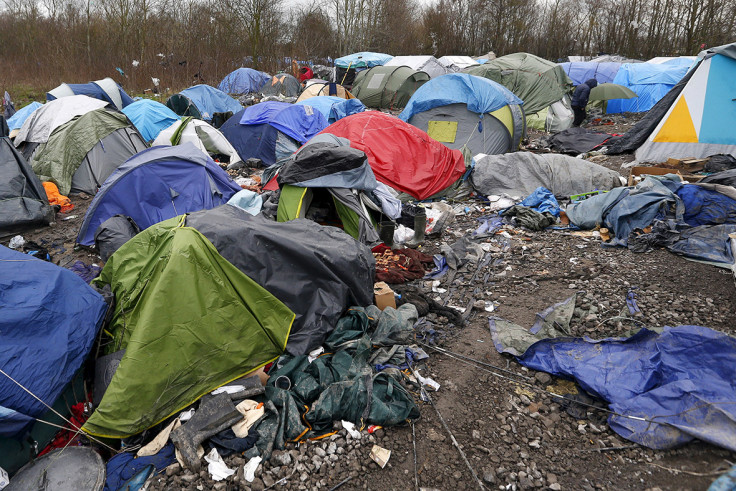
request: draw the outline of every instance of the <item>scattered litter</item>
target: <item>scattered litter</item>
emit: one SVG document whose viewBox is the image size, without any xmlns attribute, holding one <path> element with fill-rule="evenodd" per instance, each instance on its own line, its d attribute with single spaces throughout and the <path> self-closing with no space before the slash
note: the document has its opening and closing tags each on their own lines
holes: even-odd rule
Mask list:
<svg viewBox="0 0 736 491">
<path fill-rule="evenodd" d="M 218 388 L 211 392 L 212 395 L 217 395 L 221 393 L 233 394 L 244 391 L 246 386 L 240 385 L 229 385 L 223 386 Z"/>
<path fill-rule="evenodd" d="M 23 236 L 19 235 L 15 235 L 17 236 L 12 237 L 8 246 L 11 249 L 20 249 L 26 242 Z"/>
<path fill-rule="evenodd" d="M 65 217 L 60 220 L 65 221 L 66 221 L 74 219 L 78 217 L 78 215 L 72 215 Z"/>
<path fill-rule="evenodd" d="M 427 377 L 423 377 L 417 373 L 416 372 L 416 377 L 421 384 L 430 387 L 436 391 L 440 390 L 440 384 L 435 381 L 431 378 Z"/>
<path fill-rule="evenodd" d="M 382 468 L 384 468 L 389 459 L 391 455 L 391 451 L 381 447 L 377 445 L 373 445 L 370 455 L 372 459 Z"/>
<path fill-rule="evenodd" d="M 311 351 L 308 355 L 308 359 L 309 363 L 311 363 L 316 359 L 323 353 L 324 353 L 324 348 L 321 346 Z"/>
<path fill-rule="evenodd" d="M 226 479 L 236 473 L 235 470 L 228 468 L 218 453 L 216 448 L 213 448 L 210 453 L 205 456 L 205 460 L 209 463 L 208 470 L 213 480 L 218 481 Z M 250 478 L 249 482 L 253 482 Z"/>
<path fill-rule="evenodd" d="M 343 426 L 351 437 L 352 438 L 358 440 L 362 437 L 360 433 L 352 422 L 344 421 L 345 420 L 341 421 L 342 426 Z"/>
<path fill-rule="evenodd" d="M 178 419 L 182 422 L 182 423 L 188 421 L 195 414 L 195 410 L 194 408 L 190 408 L 189 410 L 184 411 L 180 414 Z"/>
</svg>

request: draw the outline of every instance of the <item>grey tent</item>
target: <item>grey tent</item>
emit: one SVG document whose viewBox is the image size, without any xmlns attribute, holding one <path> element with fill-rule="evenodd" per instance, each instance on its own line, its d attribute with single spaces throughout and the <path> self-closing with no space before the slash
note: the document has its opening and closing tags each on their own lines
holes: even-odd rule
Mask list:
<svg viewBox="0 0 736 491">
<path fill-rule="evenodd" d="M 567 197 L 597 190 L 608 190 L 622 185 L 620 174 L 595 163 L 560 154 L 536 154 L 529 152 L 516 152 L 503 155 L 486 155 L 476 159 L 476 165 L 471 175 L 471 183 L 478 192 L 487 195 L 498 195 L 505 194 L 516 197 L 525 197 L 541 186 L 547 188 L 559 197 Z"/>
<path fill-rule="evenodd" d="M 260 89 L 259 92 L 264 96 L 272 96 L 295 97 L 299 96 L 302 88 L 300 83 L 294 76 L 283 73 L 279 73 L 270 78 Z"/>
<path fill-rule="evenodd" d="M 372 303 L 375 260 L 370 249 L 335 227 L 317 227 L 309 220 L 296 220 L 285 223 L 277 223 L 260 216 L 252 216 L 242 209 L 229 205 L 222 206 L 189 214 L 186 218 L 186 226 L 193 227 L 205 236 L 224 258 L 286 305 L 296 316 L 290 332 L 286 349 L 292 355 L 305 354 L 321 345 L 348 307 L 355 305 L 364 306 Z"/>
<path fill-rule="evenodd" d="M 316 136 L 285 162 L 279 171 L 278 180 L 281 191 L 277 215 L 278 221 L 284 222 L 300 218 L 308 218 L 320 222 L 331 222 L 340 223 L 345 231 L 356 239 L 373 247 L 381 242 L 367 207 L 376 208 L 365 193 L 370 193 L 377 188 L 378 184 L 364 152 L 350 147 L 350 141 L 325 132 Z"/>
<path fill-rule="evenodd" d="M 94 194 L 112 172 L 130 157 L 148 147 L 142 136 L 122 113 L 99 109 L 85 114 L 61 126 L 54 131 L 47 142 L 38 147 L 31 161 L 32 168 L 42 181 L 53 181 L 58 187 L 60 192 L 65 195 L 71 192 L 84 192 L 88 194 Z"/>
<path fill-rule="evenodd" d="M 49 224 L 54 218 L 54 211 L 49 205 L 45 191 L 40 181 L 21 154 L 17 152 L 8 138 L 4 137 L 0 139 L 0 235 L 9 234 L 26 227 L 41 224 Z"/>
</svg>

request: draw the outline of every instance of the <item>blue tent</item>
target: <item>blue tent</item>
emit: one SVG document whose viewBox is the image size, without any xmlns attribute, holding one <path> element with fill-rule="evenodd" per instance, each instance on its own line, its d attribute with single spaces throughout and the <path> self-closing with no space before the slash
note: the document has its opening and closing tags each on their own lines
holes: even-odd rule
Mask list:
<svg viewBox="0 0 736 491">
<path fill-rule="evenodd" d="M 174 95 L 167 100 L 166 105 L 170 108 L 177 114 L 181 116 L 192 116 L 207 121 L 211 121 L 214 113 L 224 113 L 229 112 L 236 113 L 242 109 L 242 105 L 237 101 L 224 92 L 215 88 L 204 84 L 200 84 L 186 89 Z"/>
<path fill-rule="evenodd" d="M 0 246 L 0 330 L 2 338 L 0 345 L 0 366 L 4 372 L 48 405 L 52 405 L 82 365 L 91 349 L 108 307 L 102 297 L 73 272 L 37 258 Z M 7 377 L 0 373 L 0 437 L 21 436 L 48 409 L 45 405 Z"/>
<path fill-rule="evenodd" d="M 29 116 L 37 109 L 43 106 L 43 104 L 38 102 L 34 101 L 20 109 L 12 116 L 7 120 L 7 123 L 10 131 L 17 129 L 20 129 L 22 125 Z"/>
<path fill-rule="evenodd" d="M 560 64 L 565 72 L 576 86 L 581 84 L 590 79 L 596 79 L 599 84 L 613 82 L 616 75 L 621 67 L 622 63 L 612 62 L 566 62 Z"/>
<path fill-rule="evenodd" d="M 122 112 L 126 115 L 147 142 L 153 141 L 163 129 L 167 128 L 175 122 L 179 120 L 179 116 L 174 113 L 171 109 L 160 103 L 149 99 L 141 99 L 124 108 Z"/>
<path fill-rule="evenodd" d="M 84 95 L 110 103 L 119 110 L 134 102 L 132 98 L 111 78 L 109 78 L 83 84 L 68 84 L 64 83 L 46 94 L 47 101 L 51 101 L 63 97 L 75 95 Z"/>
<path fill-rule="evenodd" d="M 269 74 L 249 68 L 240 67 L 229 74 L 220 82 L 218 89 L 229 94 L 244 94 L 258 91 L 271 77 Z"/>
<path fill-rule="evenodd" d="M 638 97 L 630 99 L 617 99 L 608 101 L 607 112 L 611 114 L 625 112 L 639 112 L 648 111 L 682 79 L 689 70 L 689 65 L 673 60 L 672 63 L 655 64 L 645 63 L 627 63 L 622 65 L 612 82 L 624 86 L 636 93 Z"/>
<path fill-rule="evenodd" d="M 363 68 L 371 68 L 371 67 L 383 65 L 392 59 L 394 56 L 386 54 L 373 52 L 359 52 L 336 59 L 334 63 L 336 67 L 356 69 Z"/>
<path fill-rule="evenodd" d="M 399 116 L 403 121 L 408 121 L 415 114 L 439 107 L 459 103 L 466 104 L 469 111 L 479 114 L 490 113 L 508 105 L 520 105 L 524 102 L 502 85 L 485 78 L 463 73 L 453 73 L 434 78 L 417 89 Z"/>
<path fill-rule="evenodd" d="M 139 227 L 143 229 L 167 219 L 189 212 L 212 208 L 226 203 L 241 188 L 210 158 L 189 142 L 175 146 L 157 146 L 143 151 L 130 158 L 105 181 L 87 210 L 77 238 L 78 243 L 89 246 L 94 245 L 94 234 L 101 223 L 117 214 L 121 214 L 132 218 Z"/>
<path fill-rule="evenodd" d="M 326 118 L 318 111 L 307 105 L 298 105 L 273 101 L 268 101 L 251 106 L 230 118 L 220 129 L 236 150 L 242 159 L 257 158 L 261 159 L 265 165 L 269 166 L 296 151 L 298 147 L 328 126 Z"/>
<path fill-rule="evenodd" d="M 342 118 L 366 110 L 365 105 L 358 99 L 345 99 L 340 97 L 330 96 L 317 96 L 294 103 L 296 104 L 310 106 L 321 113 L 330 124 Z"/>
</svg>

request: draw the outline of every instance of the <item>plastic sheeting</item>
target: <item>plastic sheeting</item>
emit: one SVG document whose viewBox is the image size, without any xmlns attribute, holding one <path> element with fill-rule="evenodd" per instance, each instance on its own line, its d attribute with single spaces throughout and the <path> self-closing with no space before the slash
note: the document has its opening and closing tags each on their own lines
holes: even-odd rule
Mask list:
<svg viewBox="0 0 736 491">
<path fill-rule="evenodd" d="M 415 114 L 439 107 L 457 103 L 462 103 L 467 105 L 469 111 L 479 114 L 489 113 L 511 104 L 522 105 L 523 101 L 502 85 L 491 80 L 464 73 L 453 73 L 429 81 L 416 90 L 409 101 L 406 107 L 398 117 L 406 122 Z"/>
<path fill-rule="evenodd" d="M 175 122 L 179 120 L 179 116 L 166 106 L 158 102 L 148 99 L 141 99 L 125 107 L 122 111 L 129 119 L 147 142 L 154 140 L 162 130 L 169 127 Z"/>
<path fill-rule="evenodd" d="M 246 108 L 239 120 L 240 125 L 250 125 L 267 124 L 299 142 L 304 143 L 328 126 L 327 120 L 320 112 L 313 109 L 308 105 L 298 105 L 274 101 L 266 101 Z"/>
<path fill-rule="evenodd" d="M 560 63 L 560 65 L 572 81 L 573 85 L 579 85 L 590 79 L 595 79 L 600 83 L 612 83 L 622 63 L 612 62 L 588 62 L 570 62 Z"/>
<path fill-rule="evenodd" d="M 0 344 L 0 365 L 5 373 L 27 388 L 37 399 L 3 375 L 0 375 L 0 437 L 10 437 L 22 434 L 39 417 L 47 411 L 47 406 L 40 401 L 51 404 L 57 399 L 87 358 L 108 307 L 102 297 L 71 271 L 22 253 L 0 246 L 0 330 L 3 340 Z"/>
<path fill-rule="evenodd" d="M 20 228 L 36 224 L 49 223 L 54 219 L 54 213 L 49 205 L 46 193 L 40 181 L 21 154 L 17 152 L 8 138 L 0 138 L 0 234 L 8 233 Z"/>
<path fill-rule="evenodd" d="M 244 94 L 257 92 L 271 77 L 270 74 L 249 68 L 241 67 L 228 74 L 219 84 L 218 89 L 223 92 L 230 94 Z"/>
<path fill-rule="evenodd" d="M 25 121 L 34 111 L 43 106 L 43 104 L 36 101 L 34 101 L 19 110 L 14 113 L 11 117 L 7 119 L 7 124 L 10 131 L 17 129 L 20 129 L 22 125 Z"/>
<path fill-rule="evenodd" d="M 636 93 L 638 97 L 630 99 L 617 99 L 608 101 L 607 113 L 611 114 L 625 112 L 639 112 L 648 111 L 674 87 L 688 72 L 691 65 L 637 63 L 627 63 L 622 65 L 612 82 L 627 87 Z"/>
<path fill-rule="evenodd" d="M 536 154 L 528 152 L 515 152 L 510 154 L 476 156 L 476 164 L 471 175 L 471 183 L 476 190 L 485 195 L 499 195 L 504 194 L 521 197 L 529 195 L 539 187 L 544 187 L 552 191 L 555 196 L 564 197 L 599 190 L 609 190 L 621 185 L 620 175 L 616 172 L 594 163 L 560 154 Z"/>
<path fill-rule="evenodd" d="M 423 200 L 446 189 L 462 177 L 465 170 L 464 157 L 460 151 L 450 149 L 429 137 L 426 133 L 392 116 L 376 111 L 367 111 L 344 118 L 329 126 L 324 132 L 350 140 L 352 147 L 364 151 L 377 180 L 395 189 L 406 193 L 418 199 Z"/>
<path fill-rule="evenodd" d="M 334 96 L 317 96 L 294 103 L 297 105 L 305 105 L 310 106 L 315 110 L 320 112 L 325 118 L 329 124 L 333 123 L 338 120 L 350 115 L 365 111 L 365 105 L 358 99 L 345 99 Z"/>
<path fill-rule="evenodd" d="M 180 92 L 181 95 L 189 99 L 196 107 L 204 120 L 208 121 L 212 119 L 214 113 L 224 113 L 229 112 L 236 113 L 242 109 L 242 105 L 237 101 L 224 92 L 208 85 L 201 84 L 186 89 Z"/>
<path fill-rule="evenodd" d="M 142 230 L 154 224 L 183 213 L 211 208 L 225 203 L 241 188 L 230 179 L 226 172 L 190 143 L 170 147 L 155 147 L 139 153 L 124 163 L 110 176 L 96 195 L 86 213 L 77 238 L 78 244 L 94 245 L 94 234 L 98 226 L 114 215 L 121 214 L 131 217 Z"/>
<path fill-rule="evenodd" d="M 700 225 L 714 225 L 726 223 L 736 224 L 736 200 L 717 191 L 698 185 L 684 185 L 677 190 L 677 194 L 683 202 L 685 210 L 683 216 L 684 222 L 691 226 L 696 227 Z"/>
<path fill-rule="evenodd" d="M 240 119 L 245 112 L 244 108 L 243 110 L 229 118 L 219 129 L 236 150 L 242 159 L 258 158 L 267 166 L 271 166 L 283 158 L 287 157 L 299 148 L 299 142 L 284 134 L 267 123 L 250 125 L 243 125 L 239 123 Z"/>
<path fill-rule="evenodd" d="M 336 67 L 349 68 L 353 69 L 360 68 L 370 68 L 376 66 L 383 65 L 392 59 L 394 56 L 386 54 L 373 52 L 359 52 L 336 59 L 334 63 Z"/>
<path fill-rule="evenodd" d="M 222 206 L 217 208 L 188 214 L 185 225 L 195 228 L 211 241 L 222 256 L 280 300 L 296 314 L 286 348 L 293 355 L 304 354 L 321 345 L 325 337 L 334 327 L 347 308 L 352 305 L 366 306 L 372 304 L 375 261 L 370 249 L 335 227 L 320 227 L 308 220 L 295 220 L 279 224 L 260 216 L 254 217 L 232 206 Z"/>
<path fill-rule="evenodd" d="M 736 339 L 708 328 L 699 326 L 664 327 L 661 334 L 645 329 L 626 339 L 608 339 L 597 341 L 586 338 L 574 338 L 564 337 L 542 340 L 531 346 L 519 359 L 522 365 L 558 376 L 574 379 L 587 392 L 608 402 L 610 410 L 616 413 L 609 416 L 608 423 L 613 430 L 624 438 L 654 449 L 665 449 L 675 447 L 697 439 L 734 451 L 736 447 L 736 391 L 733 384 L 736 373 L 733 361 L 736 356 Z"/>
</svg>

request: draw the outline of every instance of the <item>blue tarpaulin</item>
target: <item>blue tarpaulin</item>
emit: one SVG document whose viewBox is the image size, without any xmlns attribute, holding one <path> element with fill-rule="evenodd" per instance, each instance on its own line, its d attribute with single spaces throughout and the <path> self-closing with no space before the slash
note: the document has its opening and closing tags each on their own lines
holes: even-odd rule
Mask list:
<svg viewBox="0 0 736 491">
<path fill-rule="evenodd" d="M 215 207 L 224 204 L 242 188 L 233 182 L 224 170 L 190 142 L 175 146 L 156 146 L 139 153 L 129 159 L 110 175 L 93 199 L 86 213 L 76 242 L 85 245 L 94 245 L 94 235 L 99 225 L 112 216 L 119 214 L 131 217 L 141 230 L 167 219 L 186 213 Z"/>
<path fill-rule="evenodd" d="M 607 108 L 607 113 L 638 112 L 648 111 L 682 79 L 689 70 L 689 65 L 673 63 L 656 64 L 644 63 L 627 63 L 622 65 L 612 82 L 630 88 L 638 97 L 630 99 L 616 99 L 608 101 Z"/>
<path fill-rule="evenodd" d="M 667 449 L 698 439 L 736 452 L 736 339 L 725 334 L 705 327 L 688 325 L 664 328 L 661 334 L 645 329 L 627 339 L 608 339 L 597 341 L 586 338 L 561 337 L 542 340 L 529 347 L 518 360 L 524 366 L 576 381 L 587 392 L 608 402 L 610 410 L 616 413 L 609 416 L 608 423 L 615 432 L 627 439 L 653 449 Z"/>
<path fill-rule="evenodd" d="M 37 258 L 0 246 L 0 368 L 49 406 L 53 404 L 87 358 L 108 306 L 102 297 L 73 272 Z M 11 437 L 21 434 L 39 417 L 48 410 L 46 406 L 4 375 L 0 373 L 0 437 Z"/>
<path fill-rule="evenodd" d="M 371 67 L 383 65 L 392 59 L 394 56 L 386 54 L 371 52 L 359 52 L 336 59 L 334 63 L 336 67 L 349 68 L 353 69 L 360 68 L 371 68 Z"/>
<path fill-rule="evenodd" d="M 237 101 L 224 92 L 208 85 L 202 84 L 185 89 L 179 93 L 187 98 L 194 104 L 201 114 L 203 119 L 208 121 L 212 119 L 214 113 L 224 113 L 229 112 L 236 113 L 242 109 L 242 105 Z"/>
<path fill-rule="evenodd" d="M 700 185 L 684 185 L 677 191 L 677 195 L 682 199 L 685 209 L 683 220 L 689 225 L 695 227 L 702 225 L 713 225 L 727 223 L 736 224 L 736 200 L 714 190 L 707 189 Z"/>
<path fill-rule="evenodd" d="M 39 102 L 34 101 L 20 109 L 7 120 L 7 123 L 10 131 L 21 128 L 26 119 L 37 109 L 43 106 L 43 104 Z"/>
<path fill-rule="evenodd" d="M 254 69 L 241 67 L 228 74 L 219 84 L 218 89 L 229 94 L 245 94 L 259 91 L 259 89 L 272 77 L 268 74 Z"/>
<path fill-rule="evenodd" d="M 478 114 L 484 114 L 489 113 L 511 104 L 523 105 L 523 101 L 502 85 L 485 78 L 463 73 L 453 73 L 434 78 L 424 84 L 413 94 L 406 107 L 398 117 L 404 121 L 408 121 L 414 115 L 435 108 L 457 103 L 466 104 L 469 111 Z"/>
<path fill-rule="evenodd" d="M 320 112 L 330 124 L 344 117 L 357 113 L 365 111 L 365 105 L 358 99 L 345 99 L 333 96 L 317 96 L 294 103 L 297 105 L 307 105 Z"/>
<path fill-rule="evenodd" d="M 292 104 L 274 101 L 267 101 L 246 108 L 239 121 L 241 125 L 250 125 L 267 124 L 301 143 L 305 142 L 328 126 L 326 118 L 320 112 L 313 109 L 309 106 Z"/>
<path fill-rule="evenodd" d="M 613 82 L 618 71 L 623 63 L 611 62 L 565 62 L 560 65 L 576 86 L 581 84 L 590 79 L 595 79 L 600 84 Z"/>
<path fill-rule="evenodd" d="M 156 101 L 148 99 L 141 99 L 125 107 L 122 111 L 129 119 L 147 142 L 153 141 L 163 129 L 170 127 L 173 123 L 179 120 L 179 116 L 166 106 Z"/>
<path fill-rule="evenodd" d="M 554 216 L 559 216 L 561 210 L 557 201 L 553 193 L 549 190 L 543 187 L 538 187 L 533 193 L 528 196 L 518 204 L 522 206 L 530 208 L 540 213 L 548 212 Z"/>
</svg>

